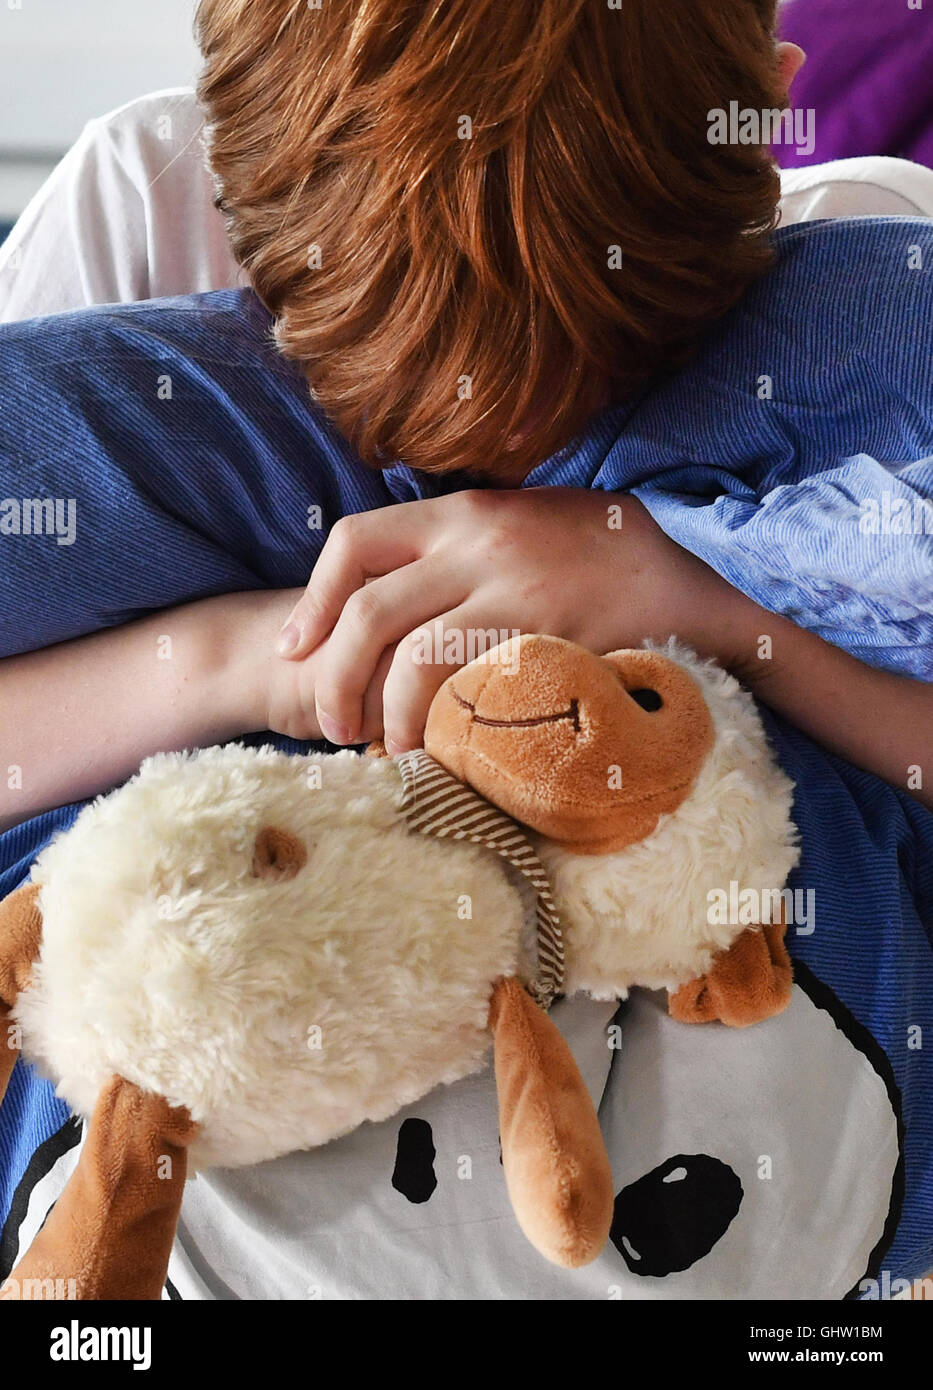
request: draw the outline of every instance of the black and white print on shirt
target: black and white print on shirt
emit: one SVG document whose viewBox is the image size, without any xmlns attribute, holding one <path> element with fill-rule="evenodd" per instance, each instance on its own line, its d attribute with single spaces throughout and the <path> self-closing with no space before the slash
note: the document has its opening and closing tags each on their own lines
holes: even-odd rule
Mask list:
<svg viewBox="0 0 933 1390">
<path fill-rule="evenodd" d="M 553 1008 L 598 1106 L 616 1182 L 615 1218 L 608 1247 L 594 1264 L 572 1273 L 549 1265 L 529 1246 L 514 1222 L 501 1170 L 492 1069 L 434 1093 L 383 1124 L 366 1125 L 324 1148 L 241 1170 L 215 1170 L 188 1184 L 164 1297 L 192 1299 L 712 1299 L 841 1298 L 857 1295 L 859 1282 L 876 1274 L 894 1231 L 903 1181 L 899 1098 L 887 1059 L 827 987 L 799 965 L 791 1006 L 783 1015 L 747 1030 L 685 1026 L 667 1017 L 665 996 L 639 991 L 620 1009 L 582 997 L 559 1001 Z M 18 1188 L 0 1243 L 3 1276 L 36 1233 L 77 1160 L 79 1127 L 73 1120 L 38 1151 Z"/>
</svg>

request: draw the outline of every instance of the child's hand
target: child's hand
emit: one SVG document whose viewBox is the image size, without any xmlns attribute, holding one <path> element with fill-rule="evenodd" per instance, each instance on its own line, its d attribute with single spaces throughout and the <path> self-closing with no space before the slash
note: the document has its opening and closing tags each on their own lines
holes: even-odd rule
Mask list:
<svg viewBox="0 0 933 1390">
<path fill-rule="evenodd" d="M 380 711 L 390 752 L 420 745 L 431 698 L 460 661 L 434 642 L 438 620 L 445 634 L 460 635 L 466 653 L 470 631 L 544 632 L 570 639 L 599 652 L 677 635 L 726 662 L 745 655 L 750 637 L 739 605 L 749 603 L 708 567 L 668 539 L 635 498 L 582 489 L 541 488 L 515 491 L 469 491 L 350 517 L 339 522 L 329 536 L 309 584 L 282 631 L 279 648 L 292 683 L 288 696 L 300 711 L 299 723 L 312 719 L 312 697 L 317 725 L 333 743 L 354 743 L 379 734 Z M 272 727 L 295 723 L 282 715 Z"/>
<path fill-rule="evenodd" d="M 303 589 L 246 592 L 225 598 L 218 614 L 224 625 L 224 705 L 233 711 L 238 733 L 266 729 L 298 740 L 323 738 L 315 707 L 316 676 L 327 649 L 327 642 L 303 661 L 284 661 L 275 654 L 275 642 L 285 619 L 305 593 Z M 358 734 L 359 743 L 383 737 L 381 686 L 374 681 L 364 701 Z M 388 658 L 379 669 L 383 677 L 388 668 Z"/>
</svg>

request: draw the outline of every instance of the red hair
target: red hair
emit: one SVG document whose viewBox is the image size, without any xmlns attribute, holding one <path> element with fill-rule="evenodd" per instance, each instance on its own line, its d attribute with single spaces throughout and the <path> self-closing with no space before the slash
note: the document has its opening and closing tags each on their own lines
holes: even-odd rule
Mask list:
<svg viewBox="0 0 933 1390">
<path fill-rule="evenodd" d="M 766 267 L 779 192 L 777 171 L 766 149 L 708 143 L 709 113 L 733 101 L 758 110 L 783 105 L 769 0 L 627 0 L 616 10 L 599 0 L 321 0 L 318 9 L 301 0 L 201 0 L 197 21 L 205 64 L 198 91 L 208 119 L 213 167 L 235 254 L 274 317 L 280 350 L 301 364 L 316 399 L 367 462 L 516 479 L 570 440 L 603 397 L 607 377 L 617 398 L 635 392 L 659 373 L 684 363 L 701 335 Z"/>
</svg>

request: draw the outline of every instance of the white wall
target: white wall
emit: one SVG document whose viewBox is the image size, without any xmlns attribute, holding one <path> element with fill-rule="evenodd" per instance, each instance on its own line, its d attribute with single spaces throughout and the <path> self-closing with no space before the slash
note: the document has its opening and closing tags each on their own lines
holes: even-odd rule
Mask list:
<svg viewBox="0 0 933 1390">
<path fill-rule="evenodd" d="M 168 86 L 191 84 L 197 71 L 198 57 L 191 30 L 197 0 L 0 0 L 0 220 L 15 216 L 54 162 L 75 139 L 85 121 L 145 92 Z"/>
</svg>

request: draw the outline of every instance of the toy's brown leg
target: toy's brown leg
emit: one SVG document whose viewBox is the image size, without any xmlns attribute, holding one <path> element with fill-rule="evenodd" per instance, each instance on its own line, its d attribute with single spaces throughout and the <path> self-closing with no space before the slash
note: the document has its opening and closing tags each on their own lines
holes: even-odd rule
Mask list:
<svg viewBox="0 0 933 1390">
<path fill-rule="evenodd" d="M 97 1102 L 78 1164 L 40 1233 L 0 1290 L 0 1298 L 76 1298 L 86 1300 L 143 1300 L 160 1299 L 181 1204 L 187 1165 L 187 1148 L 197 1129 L 183 1109 L 172 1110 L 164 1100 L 116 1076 L 107 1085 Z"/>
<path fill-rule="evenodd" d="M 744 931 L 728 950 L 716 957 L 709 972 L 704 976 L 689 982 L 669 996 L 669 1014 L 679 1021 L 694 1023 L 718 1020 L 730 1026 L 744 1027 L 768 1018 L 782 1011 L 790 1001 L 792 986 L 792 965 L 784 943 L 785 925 L 782 911 L 782 921 Z"/>
<path fill-rule="evenodd" d="M 612 1220 L 614 1199 L 611 1170 L 594 1105 L 570 1051 L 558 1028 L 515 978 L 505 978 L 495 986 L 489 1019 L 495 1038 L 495 1070 L 498 1094 L 503 1169 L 510 1197 L 520 1227 L 537 1250 L 556 1264 L 573 1268 L 590 1262 L 603 1250 Z"/>
<path fill-rule="evenodd" d="M 28 982 L 31 970 L 40 950 L 42 923 L 38 902 L 39 886 L 28 882 L 0 902 L 0 1102 L 4 1096 L 19 1050 L 16 1030 L 9 1017 L 18 995 Z"/>
</svg>

